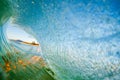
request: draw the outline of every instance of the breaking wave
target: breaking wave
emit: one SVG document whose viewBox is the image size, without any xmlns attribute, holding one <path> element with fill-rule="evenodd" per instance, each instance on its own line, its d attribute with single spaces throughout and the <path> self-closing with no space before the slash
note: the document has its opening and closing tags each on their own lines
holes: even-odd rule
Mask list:
<svg viewBox="0 0 120 80">
<path fill-rule="evenodd" d="M 15 16 L 12 24 L 16 24 L 20 25 L 20 27 L 30 33 L 29 29 L 28 28 L 32 29 L 36 35 L 36 37 L 41 45 L 42 53 L 40 53 L 45 60 L 56 76 L 58 80 L 119 80 L 120 72 L 120 9 L 119 11 L 120 6 L 119 5 L 120 1 L 118 0 L 84 0 L 55 0 L 57 1 L 49 0 L 34 0 L 36 1 L 29 0 L 23 1 L 25 0 L 18 1 L 20 0 L 17 0 L 13 2 L 11 1 L 12 4 L 15 10 Z M 2 62 L 2 56 L 7 54 L 6 49 L 7 49 L 10 54 L 12 49 L 9 50 L 9 46 L 10 46 L 6 39 L 4 35 L 5 31 L 3 31 L 3 27 L 0 27 L 1 28 L 0 39 L 0 51 L 1 59 L 0 59 Z M 20 73 L 15 73 L 16 77 L 19 75 L 25 77 L 23 80 L 27 80 L 30 76 L 29 75 L 23 76 L 28 72 L 22 71 L 21 73 L 21 68 L 19 69 Z M 31 76 L 34 72 L 36 76 L 36 71 L 33 70 L 37 69 L 31 66 L 27 68 L 29 74 L 29 69 L 30 69 L 32 73 L 30 73 Z M 16 58 L 9 59 L 15 64 L 13 60 L 14 59 L 16 60 L 17 56 L 20 56 L 15 53 L 13 56 Z M 30 58 L 26 58 L 26 54 L 25 57 L 22 56 L 21 60 L 24 60 L 24 57 L 27 61 Z M 40 75 L 35 79 L 39 80 Z M 38 64 L 36 63 L 36 67 L 38 68 Z M 34 80 L 32 75 L 31 80 Z M 2 64 L 3 67 L 5 62 L 4 62 L 3 60 L 3 66 Z M 37 74 L 42 74 L 38 72 L 37 72 Z M 45 80 L 49 80 L 47 79 L 42 79 Z M 12 74 L 11 77 L 13 77 Z"/>
</svg>

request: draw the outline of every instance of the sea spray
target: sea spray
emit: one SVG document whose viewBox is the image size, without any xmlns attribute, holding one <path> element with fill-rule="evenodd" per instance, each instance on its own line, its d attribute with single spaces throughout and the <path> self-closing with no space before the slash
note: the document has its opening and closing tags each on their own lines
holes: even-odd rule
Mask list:
<svg viewBox="0 0 120 80">
<path fill-rule="evenodd" d="M 16 24 L 20 24 L 22 28 L 26 29 L 27 32 L 29 32 L 28 27 L 32 29 L 35 33 L 37 36 L 38 41 L 41 43 L 41 48 L 43 52 L 42 54 L 50 66 L 57 76 L 58 77 L 62 80 L 119 80 L 120 78 L 120 45 L 120 12 L 120 5 L 119 7 L 120 1 L 118 0 L 33 0 L 35 1 L 29 0 L 17 0 L 13 2 L 12 1 L 10 2 L 17 4 L 15 9 L 19 12 L 18 13 L 15 22 Z M 26 75 L 28 76 L 22 76 L 26 79 L 30 76 Z M 30 69 L 30 72 L 35 73 L 29 68 L 26 69 Z M 17 71 L 22 71 L 19 75 L 21 74 L 23 69 Z M 21 59 L 19 62 L 22 63 Z"/>
</svg>

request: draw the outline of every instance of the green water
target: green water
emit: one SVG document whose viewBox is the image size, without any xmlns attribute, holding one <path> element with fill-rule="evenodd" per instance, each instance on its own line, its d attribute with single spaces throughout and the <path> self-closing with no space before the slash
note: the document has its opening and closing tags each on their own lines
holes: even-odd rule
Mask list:
<svg viewBox="0 0 120 80">
<path fill-rule="evenodd" d="M 22 51 L 24 52 L 15 51 L 13 47 L 10 46 L 12 45 L 10 45 L 6 36 L 6 26 L 8 19 L 12 16 L 14 11 L 13 11 L 9 1 L 7 0 L 0 0 L 0 80 L 55 80 L 54 76 L 52 73 L 51 75 L 51 70 L 49 69 L 50 71 L 48 71 L 48 69 L 44 66 L 43 68 L 42 65 L 40 63 L 34 64 L 29 64 L 25 63 L 28 65 L 24 66 L 19 63 L 19 59 L 20 60 L 24 61 L 24 64 L 26 60 L 27 61 L 32 57 L 26 57 L 29 56 L 35 56 L 33 55 L 28 55 L 26 52 Z M 9 65 L 6 64 L 8 63 Z M 10 67 L 10 71 L 9 69 Z"/>
<path fill-rule="evenodd" d="M 59 80 L 119 80 L 120 78 L 120 26 L 120 11 L 119 0 L 14 0 L 10 0 L 10 3 L 6 0 L 0 0 L 0 57 L 0 70 L 1 78 L 12 79 L 19 79 L 18 76 L 23 80 L 28 80 L 26 79 L 35 80 L 40 80 L 38 79 L 48 80 L 56 78 Z M 19 50 L 14 50 L 11 46 L 6 36 L 6 26 L 9 21 L 13 22 L 10 24 L 17 24 L 21 28 L 33 35 L 29 29 L 31 29 L 35 34 L 37 39 L 41 46 L 42 53 L 40 54 L 44 58 L 48 65 L 43 67 L 39 64 L 29 64 L 27 62 L 34 55 L 29 55 L 24 50 L 20 51 Z M 6 72 L 6 68 L 5 67 L 6 63 L 10 63 L 11 70 Z M 19 60 L 25 61 L 23 62 L 27 64 L 24 68 L 24 65 L 18 64 Z M 8 64 L 8 70 L 10 69 Z M 50 69 L 46 69 L 47 66 Z M 16 68 L 13 67 L 16 66 Z M 50 76 L 49 74 L 50 71 Z"/>
</svg>

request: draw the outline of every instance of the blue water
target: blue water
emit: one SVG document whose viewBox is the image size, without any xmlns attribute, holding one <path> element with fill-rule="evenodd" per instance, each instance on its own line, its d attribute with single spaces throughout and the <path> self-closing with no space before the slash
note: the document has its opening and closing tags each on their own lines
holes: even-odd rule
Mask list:
<svg viewBox="0 0 120 80">
<path fill-rule="evenodd" d="M 30 33 L 29 28 L 33 30 L 36 35 L 38 40 L 41 45 L 42 55 L 44 59 L 48 62 L 48 64 L 55 73 L 58 79 L 59 80 L 119 80 L 120 78 L 120 4 L 119 6 L 120 2 L 119 0 L 33 0 L 35 1 L 27 0 L 25 1 L 23 0 L 19 1 L 13 1 L 16 12 L 17 10 L 16 15 L 12 24 L 16 24 L 18 25 L 23 29 Z"/>
</svg>

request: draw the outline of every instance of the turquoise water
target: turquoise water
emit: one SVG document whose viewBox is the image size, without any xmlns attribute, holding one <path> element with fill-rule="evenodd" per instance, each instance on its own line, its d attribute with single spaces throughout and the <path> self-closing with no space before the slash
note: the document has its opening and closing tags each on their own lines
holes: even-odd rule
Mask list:
<svg viewBox="0 0 120 80">
<path fill-rule="evenodd" d="M 52 70 L 55 74 L 58 80 L 119 80 L 120 72 L 120 9 L 119 0 L 33 0 L 35 1 L 29 0 L 25 0 L 27 1 L 21 0 L 16 0 L 15 2 L 11 1 L 15 11 L 15 15 L 11 18 L 13 18 L 11 24 L 17 24 L 21 28 L 32 34 L 29 29 L 31 29 L 34 33 L 41 46 L 42 53 L 39 54 L 46 60 L 46 61 Z M 2 45 L 4 45 L 2 41 L 1 40 Z"/>
</svg>

